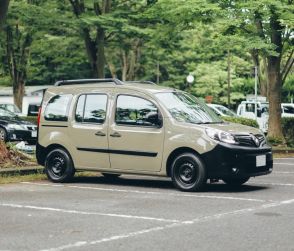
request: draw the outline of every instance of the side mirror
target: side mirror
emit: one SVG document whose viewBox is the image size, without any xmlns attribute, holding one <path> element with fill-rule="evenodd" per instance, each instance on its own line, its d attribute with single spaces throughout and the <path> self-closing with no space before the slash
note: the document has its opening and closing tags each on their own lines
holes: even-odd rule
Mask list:
<svg viewBox="0 0 294 251">
<path fill-rule="evenodd" d="M 257 117 L 261 117 L 262 112 L 260 108 L 258 108 L 257 111 Z"/>
<path fill-rule="evenodd" d="M 158 127 L 158 128 L 162 127 L 162 122 L 163 124 L 162 117 L 158 114 L 160 113 L 155 112 L 151 112 L 147 114 L 146 117 L 145 121 L 149 123 Z"/>
</svg>

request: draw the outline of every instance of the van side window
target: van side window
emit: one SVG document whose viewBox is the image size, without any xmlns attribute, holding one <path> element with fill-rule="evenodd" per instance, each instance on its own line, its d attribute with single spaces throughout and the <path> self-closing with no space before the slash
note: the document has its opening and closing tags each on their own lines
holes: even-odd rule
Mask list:
<svg viewBox="0 0 294 251">
<path fill-rule="evenodd" d="M 57 95 L 50 99 L 50 101 L 49 101 L 45 111 L 45 120 L 54 121 L 67 121 L 68 119 L 68 106 L 69 106 L 72 95 L 68 94 L 66 95 Z"/>
<path fill-rule="evenodd" d="M 79 97 L 76 109 L 75 118 L 77 122 L 88 123 L 95 123 L 100 124 L 104 123 L 106 115 L 107 97 L 107 95 L 103 94 L 86 94 Z"/>
<path fill-rule="evenodd" d="M 158 117 L 158 110 L 156 106 L 151 102 L 145 99 L 137 97 L 124 95 L 119 95 L 117 99 L 115 119 L 115 121 L 118 125 L 153 126 L 155 125 L 148 121 L 148 116 L 153 115 L 151 116 L 157 115 Z"/>
</svg>

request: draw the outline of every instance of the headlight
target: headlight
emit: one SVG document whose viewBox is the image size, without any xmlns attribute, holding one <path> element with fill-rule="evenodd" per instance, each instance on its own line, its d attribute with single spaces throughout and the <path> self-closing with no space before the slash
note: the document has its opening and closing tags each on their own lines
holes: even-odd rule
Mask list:
<svg viewBox="0 0 294 251">
<path fill-rule="evenodd" d="M 26 128 L 24 126 L 17 124 L 9 124 L 8 127 L 9 130 L 25 130 Z"/>
<path fill-rule="evenodd" d="M 235 139 L 233 135 L 227 132 L 216 129 L 210 128 L 206 128 L 205 130 L 207 135 L 211 138 L 215 140 L 217 140 L 225 143 L 234 144 L 238 144 Z"/>
</svg>

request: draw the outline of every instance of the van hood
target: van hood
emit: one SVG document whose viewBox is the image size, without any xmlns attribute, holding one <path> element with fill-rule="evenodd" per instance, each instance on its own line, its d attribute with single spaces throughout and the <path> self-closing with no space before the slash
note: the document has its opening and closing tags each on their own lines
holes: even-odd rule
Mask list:
<svg viewBox="0 0 294 251">
<path fill-rule="evenodd" d="M 260 129 L 248 126 L 235 123 L 227 122 L 223 122 L 225 123 L 213 124 L 206 124 L 205 127 L 208 128 L 212 128 L 220 130 L 231 133 L 232 134 L 249 134 L 247 133 L 256 134 L 263 134 L 260 130 Z"/>
</svg>

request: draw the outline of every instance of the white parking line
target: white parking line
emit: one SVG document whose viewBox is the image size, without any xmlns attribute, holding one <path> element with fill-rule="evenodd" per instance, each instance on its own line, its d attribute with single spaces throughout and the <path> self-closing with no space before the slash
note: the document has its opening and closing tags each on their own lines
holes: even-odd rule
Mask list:
<svg viewBox="0 0 294 251">
<path fill-rule="evenodd" d="M 255 207 L 242 209 L 213 215 L 196 218 L 190 221 L 183 222 L 170 224 L 160 227 L 155 227 L 138 231 L 133 232 L 125 234 L 112 236 L 108 238 L 104 238 L 92 241 L 79 241 L 71 244 L 65 245 L 59 247 L 40 250 L 43 251 L 60 251 L 77 247 L 83 247 L 92 245 L 96 245 L 101 243 L 124 239 L 133 237 L 154 232 L 156 232 L 176 227 L 184 226 L 189 224 L 189 225 L 201 222 L 206 222 L 212 220 L 220 219 L 224 217 L 248 213 L 269 208 L 277 207 L 279 206 L 292 204 L 294 203 L 294 199 L 283 201 L 262 205 Z"/>
<path fill-rule="evenodd" d="M 282 174 L 294 174 L 294 172 L 280 171 L 273 171 L 273 173 Z"/>
<path fill-rule="evenodd" d="M 249 182 L 248 184 L 261 185 L 265 185 L 280 186 L 294 186 L 294 184 L 292 183 L 274 183 L 259 181 L 261 182 Z"/>
<path fill-rule="evenodd" d="M 279 165 L 285 165 L 294 166 L 294 163 L 281 163 L 283 162 L 280 163 L 274 162 L 274 164 Z"/>
<path fill-rule="evenodd" d="M 294 162 L 294 158 L 275 158 L 272 160 L 276 161 L 274 160 L 293 160 Z"/>
<path fill-rule="evenodd" d="M 204 198 L 213 199 L 234 200 L 246 201 L 257 202 L 265 202 L 270 200 L 255 199 L 239 197 L 225 196 L 205 195 L 189 194 L 181 192 L 177 193 L 158 192 L 146 191 L 137 190 L 123 189 L 102 188 L 98 187 L 79 186 L 73 185 L 57 185 L 63 187 L 70 188 L 80 189 L 93 190 L 105 191 L 114 192 L 130 193 L 145 194 L 157 195 L 172 196 L 185 197 Z M 41 186 L 57 186 L 53 184 L 44 183 L 24 182 L 21 183 L 24 184 L 34 185 Z"/>
<path fill-rule="evenodd" d="M 91 215 L 106 216 L 111 217 L 128 218 L 144 220 L 147 220 L 156 221 L 162 222 L 177 223 L 182 221 L 161 218 L 157 218 L 141 216 L 129 215 L 117 214 L 105 213 L 89 212 L 83 211 L 71 210 L 56 208 L 47 207 L 43 207 L 28 205 L 13 204 L 7 203 L 0 203 L 0 206 L 4 207 L 19 208 L 23 208 L 37 210 L 52 211 L 57 212 L 74 214 L 87 215 Z"/>
</svg>

